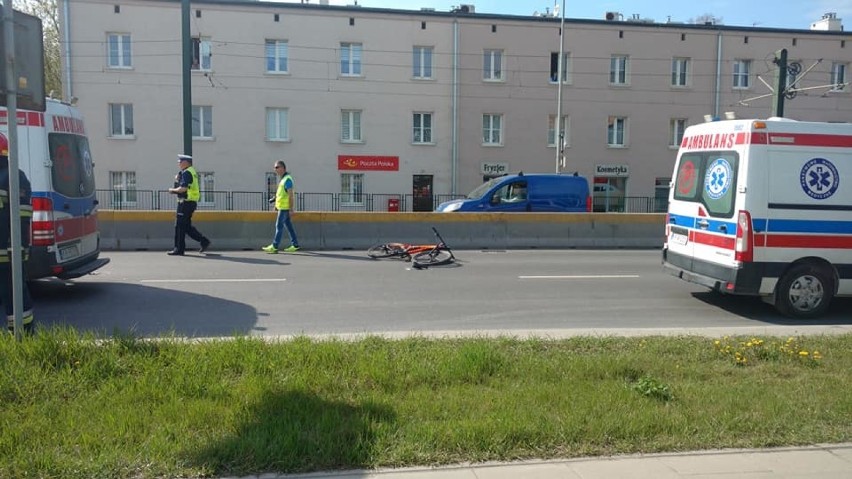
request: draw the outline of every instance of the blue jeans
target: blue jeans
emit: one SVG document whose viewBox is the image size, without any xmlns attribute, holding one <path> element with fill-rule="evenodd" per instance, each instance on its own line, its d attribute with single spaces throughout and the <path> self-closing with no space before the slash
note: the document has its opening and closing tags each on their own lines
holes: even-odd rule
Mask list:
<svg viewBox="0 0 852 479">
<path fill-rule="evenodd" d="M 276 229 L 273 244 L 277 249 L 281 242 L 284 228 L 286 227 L 291 245 L 297 247 L 299 246 L 295 231 L 290 216 L 290 210 L 278 210 L 276 225 Z"/>
</svg>

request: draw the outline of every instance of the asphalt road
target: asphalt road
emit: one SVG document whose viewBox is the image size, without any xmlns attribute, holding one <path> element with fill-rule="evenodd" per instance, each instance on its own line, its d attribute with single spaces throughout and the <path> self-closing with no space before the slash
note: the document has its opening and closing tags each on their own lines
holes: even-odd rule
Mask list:
<svg viewBox="0 0 852 479">
<path fill-rule="evenodd" d="M 105 334 L 132 331 L 145 337 L 172 333 L 192 337 L 218 337 L 239 334 L 281 336 L 305 334 L 420 333 L 427 335 L 502 331 L 511 334 L 563 334 L 577 331 L 592 334 L 624 329 L 652 333 L 658 329 L 718 328 L 734 334 L 754 327 L 820 325 L 852 329 L 852 299 L 835 299 L 829 315 L 817 321 L 803 322 L 784 318 L 758 299 L 719 295 L 663 273 L 658 250 L 514 250 L 510 251 L 457 251 L 458 264 L 418 271 L 400 260 L 372 260 L 362 251 L 311 252 L 271 255 L 258 252 L 215 252 L 171 258 L 162 252 L 105 252 L 112 262 L 93 275 L 70 282 L 51 280 L 36 282 L 33 287 L 37 318 L 41 325 L 68 325 Z"/>
</svg>

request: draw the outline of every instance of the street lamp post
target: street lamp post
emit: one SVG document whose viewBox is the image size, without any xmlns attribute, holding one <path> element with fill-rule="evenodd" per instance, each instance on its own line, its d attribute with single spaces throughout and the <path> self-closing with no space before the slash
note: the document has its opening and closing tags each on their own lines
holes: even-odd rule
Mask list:
<svg viewBox="0 0 852 479">
<path fill-rule="evenodd" d="M 560 12 L 561 17 L 560 26 L 560 41 L 559 52 L 557 62 L 557 108 L 556 117 L 554 123 L 555 134 L 554 139 L 556 145 L 555 172 L 559 173 L 564 164 L 563 148 L 564 148 L 564 136 L 562 120 L 562 89 L 564 80 L 563 76 L 564 60 L 564 31 L 565 9 L 565 0 L 562 0 L 562 6 Z"/>
</svg>

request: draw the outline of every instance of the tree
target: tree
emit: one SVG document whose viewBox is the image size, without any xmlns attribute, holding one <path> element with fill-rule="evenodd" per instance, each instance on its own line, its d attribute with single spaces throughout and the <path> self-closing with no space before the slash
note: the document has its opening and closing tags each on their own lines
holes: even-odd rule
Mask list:
<svg viewBox="0 0 852 479">
<path fill-rule="evenodd" d="M 57 95 L 61 95 L 62 90 L 60 48 L 59 23 L 57 0 L 13 0 L 13 7 L 18 10 L 42 19 L 44 48 L 45 86 L 45 92 L 55 91 Z"/>
<path fill-rule="evenodd" d="M 708 13 L 704 14 L 690 20 L 690 23 L 695 24 L 702 25 L 706 24 L 717 25 L 723 25 L 723 17 L 716 17 L 715 15 Z"/>
</svg>

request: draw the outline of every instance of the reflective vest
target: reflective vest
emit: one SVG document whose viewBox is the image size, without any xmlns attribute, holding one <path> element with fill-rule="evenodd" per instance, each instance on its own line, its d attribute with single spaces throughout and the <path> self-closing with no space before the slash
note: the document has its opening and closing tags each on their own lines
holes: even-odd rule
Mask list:
<svg viewBox="0 0 852 479">
<path fill-rule="evenodd" d="M 292 178 L 289 174 L 285 174 L 279 182 L 277 191 L 276 196 L 275 206 L 277 210 L 290 210 L 290 202 L 289 195 L 285 188 L 285 185 L 288 179 L 294 184 Z M 293 186 L 291 189 L 295 188 Z"/>
<path fill-rule="evenodd" d="M 198 202 L 200 198 L 200 191 L 199 180 L 198 175 L 194 167 L 190 166 L 185 170 L 191 174 L 192 178 L 192 183 L 188 185 L 187 194 L 187 200 L 191 201 Z"/>
</svg>

